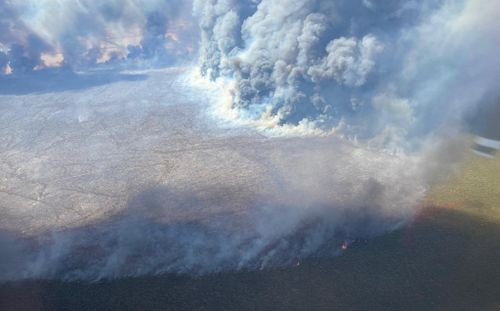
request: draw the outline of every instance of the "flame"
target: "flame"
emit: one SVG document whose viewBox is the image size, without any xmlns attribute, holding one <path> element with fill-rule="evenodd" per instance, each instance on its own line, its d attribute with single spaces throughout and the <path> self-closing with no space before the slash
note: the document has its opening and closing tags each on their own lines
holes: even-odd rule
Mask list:
<svg viewBox="0 0 500 311">
<path fill-rule="evenodd" d="M 121 59 L 125 59 L 127 57 L 128 49 L 127 49 L 129 45 L 139 45 L 143 38 L 142 29 L 138 26 L 133 26 L 126 35 L 114 29 L 110 28 L 107 31 L 107 37 L 104 42 L 99 43 L 99 50 L 103 52 L 96 61 L 97 64 L 105 63 L 112 59 L 116 57 Z"/>
<path fill-rule="evenodd" d="M 167 32 L 165 35 L 165 37 L 175 42 L 179 42 L 179 38 L 177 34 L 174 32 Z"/>
<path fill-rule="evenodd" d="M 7 64 L 3 69 L 3 73 L 6 75 L 11 75 L 13 71 L 10 65 L 11 64 Z"/>
<path fill-rule="evenodd" d="M 43 53 L 41 56 L 42 63 L 44 68 L 54 68 L 61 67 L 64 61 L 64 55 L 61 53 L 57 53 L 53 54 Z"/>
<path fill-rule="evenodd" d="M 98 64 L 102 64 L 107 62 L 114 58 L 118 58 L 122 59 L 126 57 L 126 53 L 123 49 L 116 47 L 101 47 L 101 55 L 96 59 L 96 63 Z"/>
</svg>

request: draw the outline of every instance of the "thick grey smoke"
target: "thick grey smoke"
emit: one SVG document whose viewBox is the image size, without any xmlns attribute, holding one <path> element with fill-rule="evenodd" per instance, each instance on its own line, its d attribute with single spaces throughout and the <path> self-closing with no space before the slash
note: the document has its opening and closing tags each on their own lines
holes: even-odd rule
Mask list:
<svg viewBox="0 0 500 311">
<path fill-rule="evenodd" d="M 75 69 L 83 69 L 105 63 L 117 63 L 127 61 L 138 63 L 143 67 L 148 64 L 168 65 L 186 59 L 196 48 L 196 28 L 191 25 L 191 5 L 189 1 L 144 0 L 108 1 L 85 0 L 81 1 L 52 1 L 48 0 L 24 1 L 10 1 L 0 0 L 0 69 L 6 72 L 6 65 L 9 65 L 8 72 L 16 73 L 29 72 L 46 68 L 66 66 Z"/>
<path fill-rule="evenodd" d="M 369 138 L 373 144 L 398 149 L 408 147 L 436 129 L 441 124 L 461 118 L 462 114 L 472 109 L 487 92 L 493 89 L 500 73 L 500 63 L 496 54 L 500 47 L 500 33 L 495 27 L 495 17 L 500 11 L 500 5 L 495 2 L 452 0 L 430 0 L 424 1 L 402 0 L 379 1 L 371 0 L 297 0 L 273 1 L 197 0 L 194 4 L 195 14 L 200 18 L 202 74 L 213 80 L 223 81 L 233 94 L 229 108 L 237 118 L 266 127 L 293 126 L 307 126 L 358 138 Z"/>
</svg>

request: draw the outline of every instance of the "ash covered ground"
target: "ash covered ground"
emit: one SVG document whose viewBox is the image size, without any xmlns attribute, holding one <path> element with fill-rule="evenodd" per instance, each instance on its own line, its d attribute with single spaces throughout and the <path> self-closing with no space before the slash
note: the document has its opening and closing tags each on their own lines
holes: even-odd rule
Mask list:
<svg viewBox="0 0 500 311">
<path fill-rule="evenodd" d="M 337 254 L 343 244 L 358 238 L 372 237 L 397 228 L 415 214 L 417 201 L 425 190 L 422 176 L 416 175 L 418 159 L 373 151 L 334 137 L 267 137 L 250 128 L 234 127 L 214 118 L 210 112 L 210 101 L 214 94 L 189 82 L 191 70 L 174 68 L 136 73 L 95 73 L 31 77 L 30 86 L 41 85 L 40 89 L 21 92 L 11 88 L 0 96 L 1 118 L 1 177 L 0 198 L 3 259 L 1 279 L 46 278 L 83 279 L 90 280 L 167 272 L 197 274 L 246 268 L 257 269 L 279 265 L 292 265 L 309 256 Z M 13 77 L 4 81 L 14 85 L 20 82 Z M 106 77 L 100 80 L 90 75 Z"/>
</svg>

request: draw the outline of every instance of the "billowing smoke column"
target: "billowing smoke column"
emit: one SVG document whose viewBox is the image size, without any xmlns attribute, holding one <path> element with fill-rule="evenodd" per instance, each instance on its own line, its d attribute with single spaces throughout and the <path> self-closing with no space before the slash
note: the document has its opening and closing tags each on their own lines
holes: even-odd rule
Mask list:
<svg viewBox="0 0 500 311">
<path fill-rule="evenodd" d="M 500 62 L 496 54 L 500 47 L 500 33 L 495 26 L 495 17 L 500 11 L 500 5 L 495 2 L 451 0 L 433 0 L 421 1 L 399 0 L 382 1 L 368 0 L 321 0 L 249 1 L 221 0 L 207 1 L 197 0 L 194 4 L 194 12 L 200 19 L 201 33 L 201 73 L 212 80 L 223 81 L 233 94 L 229 108 L 239 122 L 255 124 L 264 128 L 275 128 L 285 126 L 297 126 L 303 129 L 321 129 L 326 132 L 332 131 L 351 137 L 370 139 L 371 144 L 387 147 L 401 148 L 412 146 L 443 123 L 455 121 L 478 103 L 483 96 L 494 88 L 500 73 Z"/>
<path fill-rule="evenodd" d="M 50 67 L 59 67 L 64 66 L 79 69 L 85 69 L 98 64 L 122 62 L 126 60 L 141 61 L 143 67 L 145 63 L 165 65 L 184 59 L 194 50 L 196 43 L 196 27 L 190 27 L 191 6 L 189 1 L 144 0 L 106 1 L 85 0 L 81 1 L 10 1 L 0 0 L 0 67 L 4 73 L 26 73 Z"/>
</svg>

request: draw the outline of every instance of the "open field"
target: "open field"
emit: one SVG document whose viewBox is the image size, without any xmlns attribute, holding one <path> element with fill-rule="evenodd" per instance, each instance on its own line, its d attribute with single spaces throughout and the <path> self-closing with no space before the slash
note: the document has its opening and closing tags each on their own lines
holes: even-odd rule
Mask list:
<svg viewBox="0 0 500 311">
<path fill-rule="evenodd" d="M 461 174 L 430 192 L 428 205 L 414 223 L 401 230 L 368 242 L 360 241 L 355 243 L 337 258 L 305 260 L 298 267 L 260 271 L 218 274 L 200 278 L 193 278 L 169 275 L 154 277 L 133 278 L 89 284 L 76 282 L 34 281 L 5 284 L 0 287 L 0 310 L 252 310 L 500 310 L 500 265 L 497 261 L 500 257 L 499 188 L 500 161 L 498 157 L 492 160 L 471 156 L 464 164 Z"/>
<path fill-rule="evenodd" d="M 330 255 L 340 250 L 341 244 L 357 238 L 378 236 L 399 227 L 414 215 L 414 205 L 425 193 L 417 159 L 359 147 L 351 142 L 333 137 L 268 137 L 253 127 L 229 125 L 211 115 L 213 91 L 189 82 L 193 77 L 189 68 L 169 68 L 157 71 L 104 74 L 109 80 L 97 78 L 104 73 L 32 78 L 42 86 L 24 93 L 14 88 L 0 91 L 0 247 L 0 281 L 30 279 L 94 280 L 185 272 L 197 275 L 215 272 L 286 265 L 324 250 Z M 14 86 L 19 82 L 14 77 L 6 80 Z M 84 81 L 92 81 L 99 84 L 85 85 Z"/>
<path fill-rule="evenodd" d="M 450 178 L 450 180 L 434 188 L 428 196 L 428 200 L 429 204 L 451 208 L 495 223 L 500 224 L 500 156 L 498 155 L 492 159 L 478 156 L 472 154 L 464 162 L 457 176 Z"/>
</svg>

